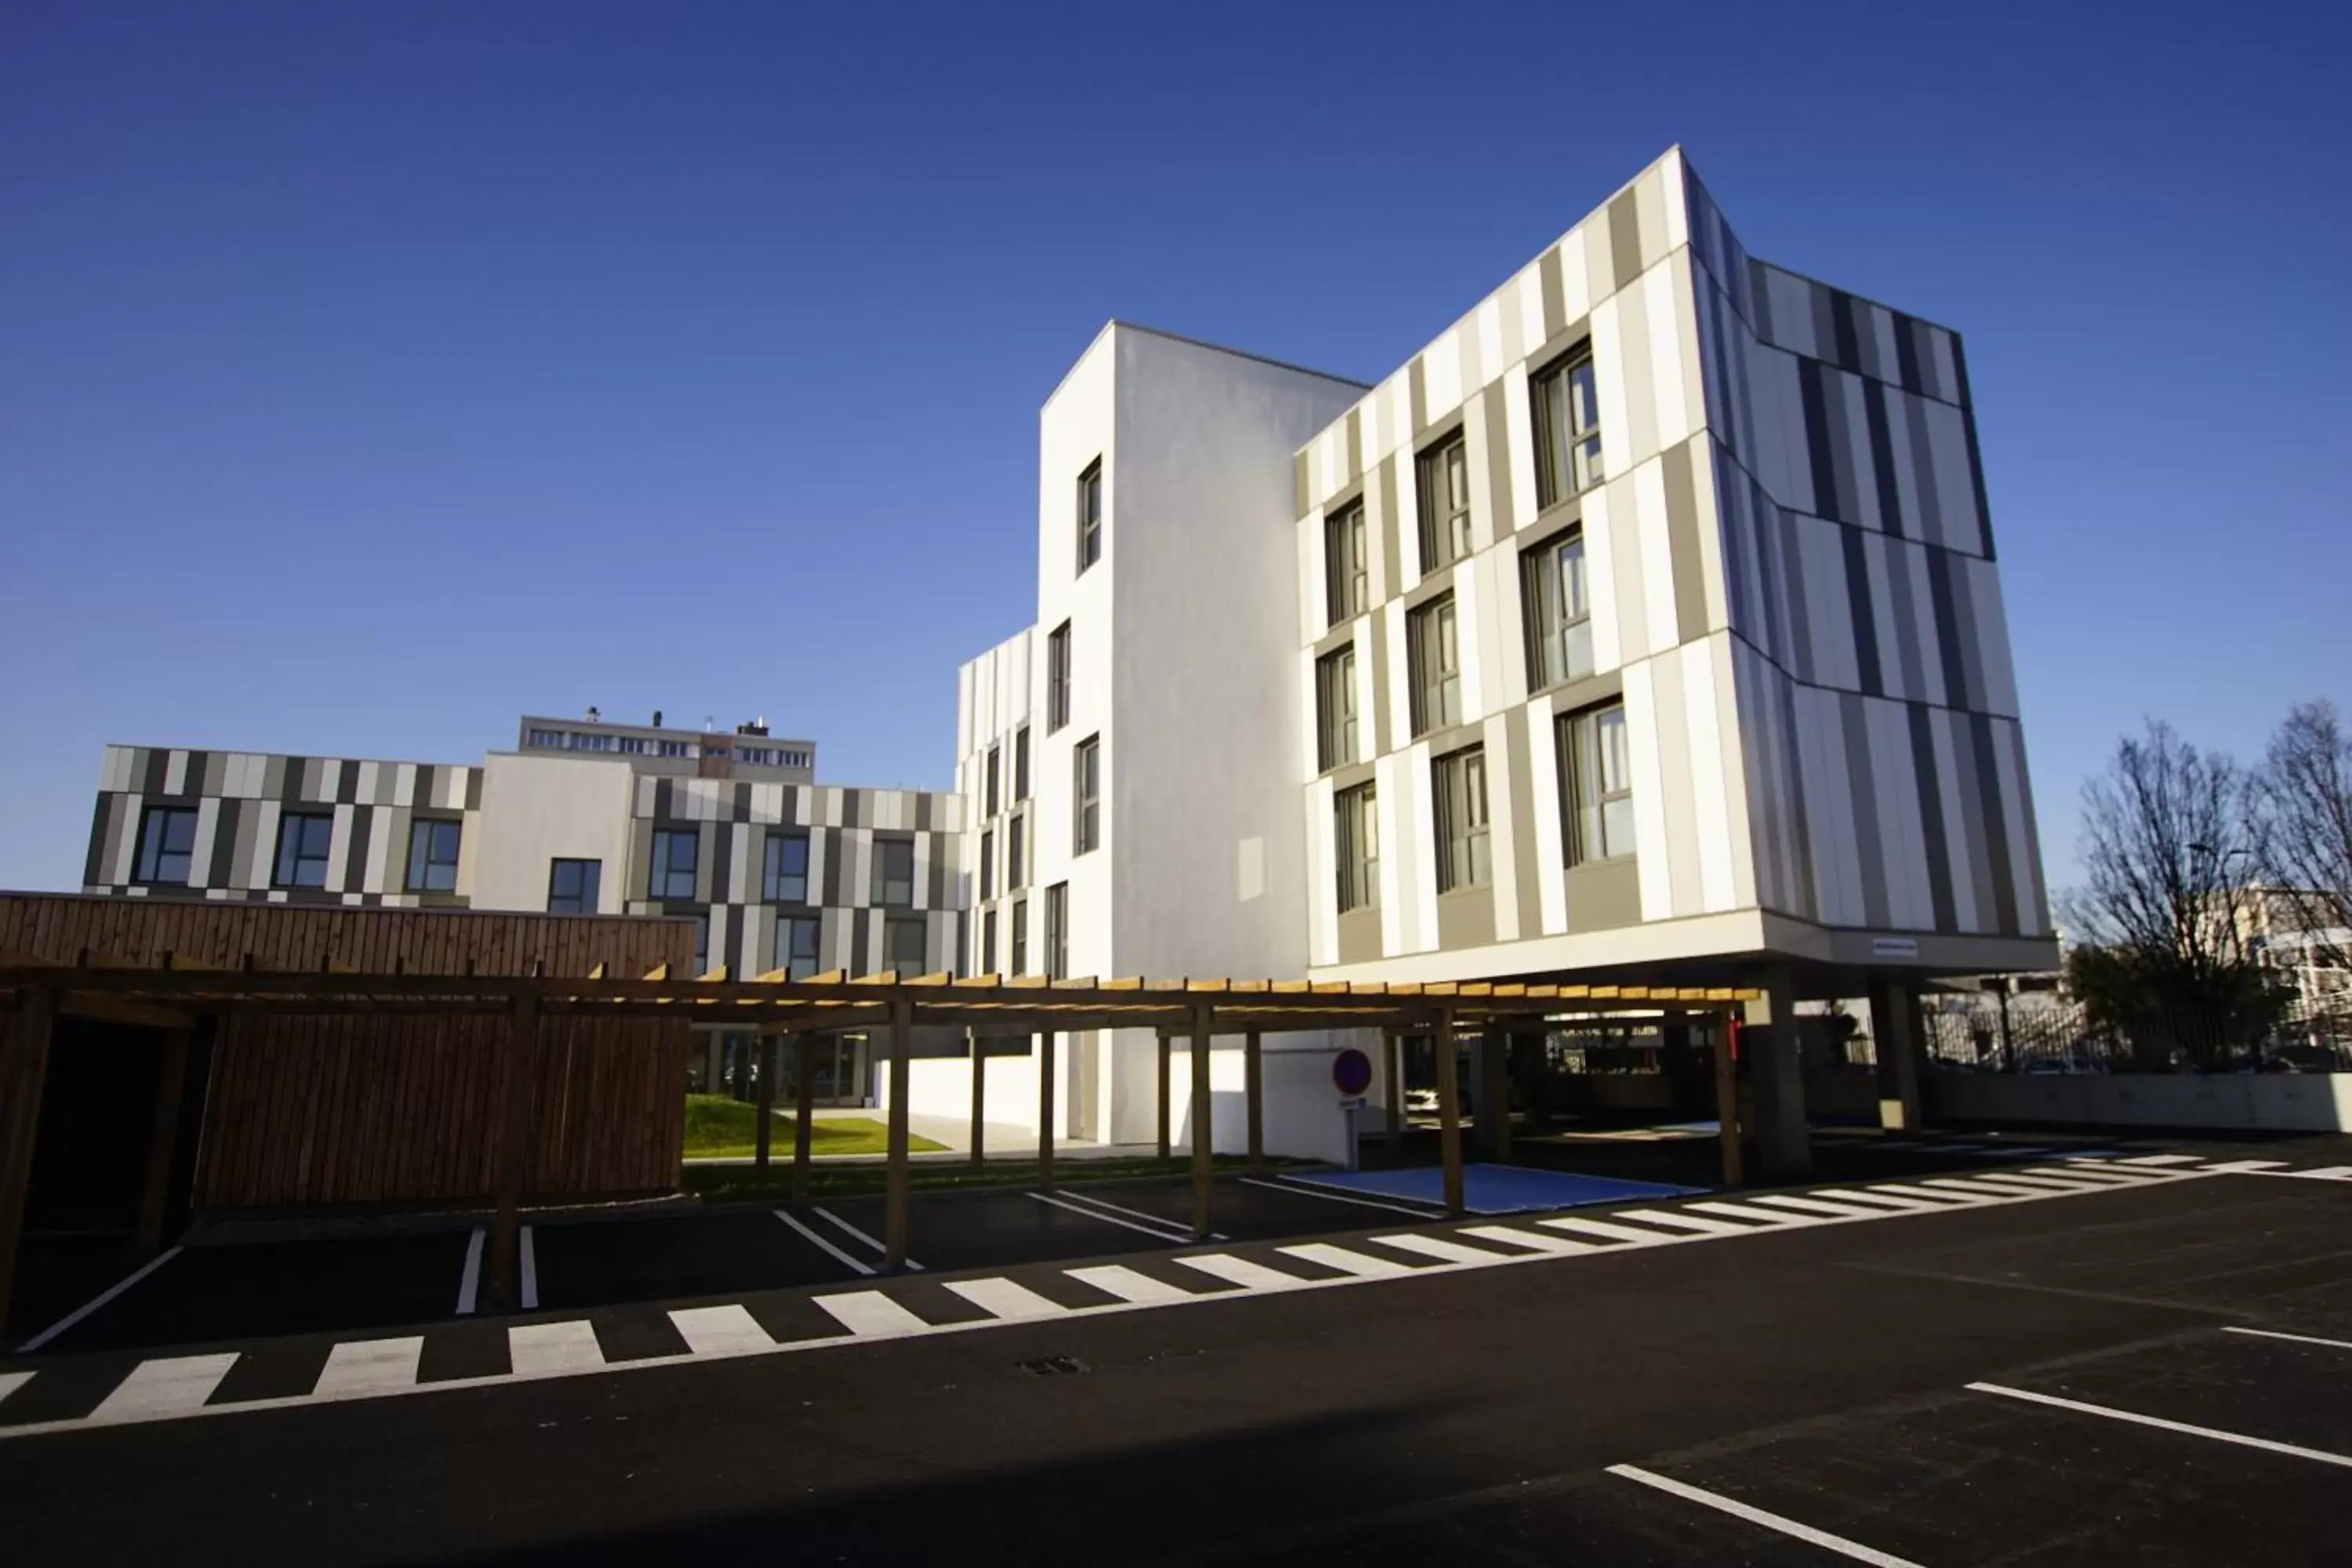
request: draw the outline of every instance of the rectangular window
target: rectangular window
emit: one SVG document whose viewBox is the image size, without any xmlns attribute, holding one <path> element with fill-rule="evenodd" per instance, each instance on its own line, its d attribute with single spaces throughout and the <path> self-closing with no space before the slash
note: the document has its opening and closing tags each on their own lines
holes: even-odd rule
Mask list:
<svg viewBox="0 0 2352 1568">
<path fill-rule="evenodd" d="M 992 832 L 983 832 L 981 837 L 979 868 L 979 897 L 984 900 L 994 896 L 994 836 Z"/>
<path fill-rule="evenodd" d="M 1538 506 L 1545 507 L 1578 494 L 1604 476 L 1592 362 L 1589 353 L 1581 350 L 1530 378 L 1536 447 Z"/>
<path fill-rule="evenodd" d="M 636 754 L 645 754 L 647 749 L 647 742 L 644 738 L 625 736 L 619 740 L 619 749 L 623 753 Z"/>
<path fill-rule="evenodd" d="M 1412 670 L 1412 725 L 1415 737 L 1461 722 L 1459 648 L 1455 604 L 1451 593 L 1415 608 L 1408 619 L 1408 651 Z"/>
<path fill-rule="evenodd" d="M 885 923 L 885 968 L 895 971 L 903 980 L 925 973 L 927 932 L 925 920 L 916 919 L 887 919 Z"/>
<path fill-rule="evenodd" d="M 910 839 L 877 839 L 872 846 L 872 883 L 874 902 L 884 905 L 908 906 L 913 903 L 914 867 L 914 845 Z"/>
<path fill-rule="evenodd" d="M 551 859 L 548 906 L 549 913 L 594 914 L 598 911 L 601 877 L 601 861 L 593 859 L 559 858 Z"/>
<path fill-rule="evenodd" d="M 142 814 L 135 879 L 142 883 L 186 885 L 190 882 L 198 815 L 196 809 L 168 806 L 148 806 Z"/>
<path fill-rule="evenodd" d="M 417 819 L 413 822 L 405 889 L 411 892 L 450 893 L 456 890 L 461 823 L 446 819 Z"/>
<path fill-rule="evenodd" d="M 657 755 L 667 758 L 686 758 L 693 755 L 693 748 L 690 742 L 680 741 L 660 740 L 656 742 Z"/>
<path fill-rule="evenodd" d="M 1070 714 L 1071 648 L 1071 626 L 1066 622 L 1050 634 L 1048 641 L 1047 680 L 1047 734 L 1056 732 L 1068 722 Z"/>
<path fill-rule="evenodd" d="M 1375 789 L 1370 784 L 1339 793 L 1335 800 L 1339 907 L 1341 912 L 1379 906 L 1378 874 L 1379 858 Z"/>
<path fill-rule="evenodd" d="M 1490 879 L 1486 772 L 1482 747 L 1470 747 L 1436 760 L 1433 764 L 1439 862 L 1438 889 L 1442 893 L 1460 889 L 1486 886 Z"/>
<path fill-rule="evenodd" d="M 1026 865 L 1025 853 L 1025 816 L 1016 816 L 1010 820 L 1008 830 L 1005 879 L 1008 890 L 1018 890 L 1025 886 Z"/>
<path fill-rule="evenodd" d="M 1066 882 L 1047 888 L 1045 897 L 1045 946 L 1046 973 L 1053 979 L 1067 978 L 1067 902 L 1068 888 Z"/>
<path fill-rule="evenodd" d="M 818 916 L 780 917 L 775 929 L 772 968 L 785 971 L 789 979 L 803 980 L 813 977 L 818 971 L 821 924 Z"/>
<path fill-rule="evenodd" d="M 698 830 L 688 829 L 656 829 L 653 836 L 651 865 L 647 897 L 654 900 L 694 900 L 696 894 L 699 837 Z"/>
<path fill-rule="evenodd" d="M 529 731 L 527 744 L 533 748 L 561 748 L 564 742 L 562 732 L 541 729 L 533 729 Z"/>
<path fill-rule="evenodd" d="M 1074 854 L 1085 854 L 1098 847 L 1099 756 L 1099 736 L 1087 739 L 1073 750 L 1073 794 Z"/>
<path fill-rule="evenodd" d="M 999 973 L 997 963 L 998 915 L 995 910 L 992 909 L 983 912 L 982 926 L 980 950 L 974 966 L 975 974 L 991 974 Z"/>
<path fill-rule="evenodd" d="M 1326 520 L 1327 609 L 1328 626 L 1336 626 L 1368 611 L 1369 596 L 1364 508 L 1360 501 Z"/>
<path fill-rule="evenodd" d="M 1076 498 L 1076 572 L 1082 574 L 1099 560 L 1102 543 L 1103 505 L 1101 460 L 1097 458 L 1078 478 Z"/>
<path fill-rule="evenodd" d="M 1422 570 L 1425 575 L 1471 553 L 1470 502 L 1465 439 L 1458 434 L 1441 445 L 1419 456 L 1417 472 Z"/>
<path fill-rule="evenodd" d="M 804 834 L 772 834 L 765 842 L 761 897 L 764 902 L 808 903 L 809 837 Z"/>
<path fill-rule="evenodd" d="M 1634 854 L 1633 815 L 1624 710 L 1620 702 L 1566 715 L 1559 723 L 1562 773 L 1570 810 L 1565 837 L 1569 864 L 1622 858 Z"/>
<path fill-rule="evenodd" d="M 328 867 L 334 819 L 331 814 L 290 813 L 281 816 L 273 885 L 278 888 L 323 889 L 327 885 Z"/>
<path fill-rule="evenodd" d="M 986 755 L 986 770 L 984 788 L 985 816 L 993 817 L 1001 809 L 1000 785 L 1001 769 L 1001 748 L 992 746 Z"/>
<path fill-rule="evenodd" d="M 1352 644 L 1330 653 L 1317 662 L 1317 677 L 1318 771 L 1326 771 L 1358 760 L 1356 662 Z"/>
<path fill-rule="evenodd" d="M 1030 795 L 1030 767 L 1029 728 L 1025 724 L 1014 733 L 1014 745 L 1013 799 L 1016 802 L 1028 800 Z"/>
<path fill-rule="evenodd" d="M 1007 973 L 1015 977 L 1027 973 L 1028 948 L 1027 938 L 1027 900 L 1014 900 L 1011 906 L 1010 920 L 1010 951 Z"/>
<path fill-rule="evenodd" d="M 1593 642 L 1584 545 L 1580 530 L 1574 530 L 1526 552 L 1522 559 L 1523 603 L 1528 636 L 1528 666 L 1531 689 L 1538 689 L 1594 673 Z"/>
</svg>

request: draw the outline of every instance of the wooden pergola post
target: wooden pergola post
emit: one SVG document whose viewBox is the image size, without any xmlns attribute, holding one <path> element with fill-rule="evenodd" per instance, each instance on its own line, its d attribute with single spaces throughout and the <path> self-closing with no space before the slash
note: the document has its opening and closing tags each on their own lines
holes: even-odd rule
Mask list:
<svg viewBox="0 0 2352 1568">
<path fill-rule="evenodd" d="M 781 1058 L 779 1036 L 763 1031 L 759 1037 L 760 1053 L 754 1165 L 756 1170 L 765 1173 L 771 1163 L 771 1140 L 775 1086 Z"/>
<path fill-rule="evenodd" d="M 893 996 L 889 1011 L 890 1057 L 889 1072 L 890 1101 L 887 1124 L 885 1258 L 886 1268 L 894 1272 L 904 1268 L 908 1255 L 909 1186 L 908 1147 L 908 1102 L 911 1086 L 912 1000 L 903 996 Z"/>
<path fill-rule="evenodd" d="M 1727 1189 L 1744 1185 L 1744 1177 L 1736 1063 L 1733 1052 L 1734 1026 L 1732 1010 L 1727 1009 L 1716 1015 L 1711 1033 L 1715 1093 L 1719 1123 L 1719 1143 L 1723 1184 Z"/>
<path fill-rule="evenodd" d="M 1039 1100 L 1037 1142 L 1040 1191 L 1051 1192 L 1054 1188 L 1055 1036 L 1050 1029 L 1034 1037 L 1038 1041 Z"/>
<path fill-rule="evenodd" d="M 164 1041 L 154 1112 L 148 1146 L 138 1239 L 141 1251 L 151 1254 L 160 1249 L 165 1223 L 191 1047 L 189 1032 L 174 1029 Z"/>
<path fill-rule="evenodd" d="M 814 1068 L 819 1035 L 804 1030 L 796 1035 L 795 1117 L 792 1200 L 794 1205 L 804 1206 L 809 1203 L 813 1144 Z"/>
<path fill-rule="evenodd" d="M 970 1112 L 969 1151 L 971 1162 L 976 1167 L 984 1163 L 985 1087 L 986 1038 L 976 1030 L 968 1028 L 967 1035 L 971 1050 L 971 1064 L 969 1075 L 971 1106 Z"/>
<path fill-rule="evenodd" d="M 37 984 L 23 988 L 12 1026 L 0 1038 L 9 1042 L 5 1058 L 0 1059 L 0 1088 L 6 1089 L 7 1100 L 0 1106 L 0 1329 L 5 1329 L 22 1231 L 47 1062 L 54 1029 L 56 994 L 49 987 Z"/>
<path fill-rule="evenodd" d="M 1171 1152 L 1171 1070 L 1172 1039 L 1171 1034 L 1164 1027 L 1157 1036 L 1157 1156 L 1162 1161 L 1170 1160 Z"/>
<path fill-rule="evenodd" d="M 1449 1215 L 1459 1217 L 1465 1212 L 1457 1065 L 1457 1050 L 1452 1008 L 1440 1008 L 1432 1037 L 1436 1068 L 1444 1206 Z"/>
<path fill-rule="evenodd" d="M 1213 1011 L 1211 1004 L 1196 1002 L 1192 1011 L 1190 1068 L 1190 1106 L 1192 1123 L 1192 1222 L 1195 1239 L 1206 1240 L 1212 1233 L 1213 1157 L 1213 1107 L 1211 1073 L 1211 1047 Z"/>
<path fill-rule="evenodd" d="M 1509 1160 L 1511 1131 L 1508 1060 L 1511 1038 L 1507 1025 L 1490 1018 L 1482 1031 L 1480 1065 L 1481 1080 L 1478 1112 L 1480 1140 L 1488 1159 L 1499 1163 Z"/>
<path fill-rule="evenodd" d="M 1403 1047 L 1403 1036 L 1392 1026 L 1382 1029 L 1382 1091 L 1386 1119 L 1387 1145 L 1391 1157 L 1401 1151 L 1403 1125 L 1402 1055 Z"/>
<path fill-rule="evenodd" d="M 529 1134 L 539 1029 L 539 999 L 534 993 L 516 994 L 509 1005 L 502 1052 L 504 1068 L 501 1110 L 494 1155 L 494 1215 L 490 1241 L 489 1277 L 491 1300 L 499 1310 L 514 1310 L 520 1307 L 520 1205 L 529 1170 Z"/>
<path fill-rule="evenodd" d="M 1253 1174 L 1261 1173 L 1264 1163 L 1264 1105 L 1262 1034 L 1254 1028 L 1244 1035 L 1244 1084 L 1248 1172 Z"/>
</svg>

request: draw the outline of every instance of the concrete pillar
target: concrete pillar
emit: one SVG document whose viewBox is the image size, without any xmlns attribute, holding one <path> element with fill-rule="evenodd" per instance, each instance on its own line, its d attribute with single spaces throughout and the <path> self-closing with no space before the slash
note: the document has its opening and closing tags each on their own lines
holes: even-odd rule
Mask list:
<svg viewBox="0 0 2352 1568">
<path fill-rule="evenodd" d="M 1394 1029 L 1384 1029 L 1381 1037 L 1383 1095 L 1388 1150 L 1392 1158 L 1401 1147 L 1403 1125 L 1403 1078 L 1401 1058 L 1404 1037 Z"/>
<path fill-rule="evenodd" d="M 1739 1031 L 1732 1010 L 1727 1009 L 1714 1019 L 1711 1030 L 1712 1085 L 1718 1122 L 1718 1140 L 1722 1184 L 1727 1189 L 1744 1185 L 1745 1174 L 1734 1042 Z"/>
<path fill-rule="evenodd" d="M 1888 978 L 1872 984 L 1869 994 L 1872 1035 L 1876 1059 L 1876 1082 L 1882 1129 L 1890 1131 L 1915 1131 L 1921 1126 L 1922 1110 L 1920 1075 L 1924 1043 L 1917 1030 L 1917 986 L 1916 981 Z"/>
<path fill-rule="evenodd" d="M 1766 993 L 1763 1002 L 1748 1004 L 1750 1028 L 1743 1033 L 1743 1044 L 1748 1048 L 1755 1107 L 1759 1164 L 1765 1174 L 1777 1177 L 1802 1175 L 1811 1166 L 1802 1074 L 1796 1020 L 1793 974 L 1783 966 L 1760 973 L 1754 983 Z"/>
</svg>

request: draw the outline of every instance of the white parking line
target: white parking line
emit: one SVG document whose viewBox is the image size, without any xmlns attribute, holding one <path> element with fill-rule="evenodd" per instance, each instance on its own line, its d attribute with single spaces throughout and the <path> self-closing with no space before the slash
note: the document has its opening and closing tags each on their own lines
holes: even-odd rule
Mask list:
<svg viewBox="0 0 2352 1568">
<path fill-rule="evenodd" d="M 667 1314 L 690 1350 L 698 1355 L 726 1355 L 749 1353 L 768 1349 L 777 1342 L 740 1303 L 719 1306 L 674 1310 Z"/>
<path fill-rule="evenodd" d="M 532 1226 L 524 1225 L 520 1229 L 520 1309 L 526 1311 L 538 1310 L 540 1302 L 535 1258 L 535 1244 Z"/>
<path fill-rule="evenodd" d="M 2205 1168 L 2208 1173 L 2269 1173 L 2287 1169 L 2288 1163 L 2284 1161 L 2243 1159 L 2229 1162 L 2208 1163 Z"/>
<path fill-rule="evenodd" d="M 1984 1190 L 1958 1191 L 1895 1184 L 1874 1185 L 1869 1192 L 1917 1199 L 1938 1200 L 1941 1206 L 1955 1208 L 1975 1205 L 1984 1205 L 2014 1200 L 2018 1194 L 1997 1194 Z"/>
<path fill-rule="evenodd" d="M 1421 1271 L 1413 1267 L 1327 1243 L 1305 1243 L 1279 1247 L 1276 1249 L 1283 1254 L 1363 1278 L 1391 1278 Z"/>
<path fill-rule="evenodd" d="M 1194 1238 L 1190 1225 L 1111 1202 L 1089 1193 L 1066 1189 L 1059 1195 L 1087 1208 L 1108 1211 L 1167 1230 L 1175 1237 L 1189 1243 Z M 1210 1239 L 1222 1240 L 1228 1239 L 1221 1234 L 1212 1233 Z"/>
<path fill-rule="evenodd" d="M 9 1395 L 31 1381 L 35 1374 L 32 1371 L 0 1373 L 0 1402 L 5 1402 Z"/>
<path fill-rule="evenodd" d="M 507 1331 L 511 1371 L 520 1375 L 540 1375 L 599 1369 L 607 1364 L 590 1321 L 581 1320 L 561 1322 L 513 1326 Z"/>
<path fill-rule="evenodd" d="M 180 1253 L 183 1248 L 173 1246 L 67 1315 L 26 1341 L 16 1348 L 17 1353 L 28 1353 L 37 1350 L 117 1298 Z"/>
<path fill-rule="evenodd" d="M 1718 1494 L 1629 1465 L 1610 1466 L 1607 1472 L 1761 1526 L 1808 1543 L 1882 1568 L 1921 1568 L 1918 1564 Z"/>
<path fill-rule="evenodd" d="M 777 1218 L 805 1239 L 859 1275 L 871 1276 L 876 1273 L 875 1268 L 848 1253 L 814 1231 L 784 1210 L 773 1210 Z"/>
<path fill-rule="evenodd" d="M 2352 1457 L 2140 1414 L 1991 1384 L 1972 1383 L 1966 1385 L 1967 1389 L 2123 1422 L 2170 1431 L 2352 1468 Z"/>
<path fill-rule="evenodd" d="M 844 1325 L 851 1333 L 862 1337 L 883 1337 L 926 1331 L 930 1327 L 925 1321 L 877 1289 L 812 1298 L 814 1303 Z"/>
<path fill-rule="evenodd" d="M 2199 1156 L 2176 1153 L 2160 1153 L 2127 1157 L 2110 1162 L 2115 1164 L 2129 1166 L 2166 1166 L 2201 1163 Z"/>
<path fill-rule="evenodd" d="M 240 1356 L 235 1352 L 142 1361 L 92 1412 L 89 1421 L 141 1420 L 202 1408 Z"/>
<path fill-rule="evenodd" d="M 340 1343 L 333 1345 L 312 1391 L 315 1396 L 356 1397 L 410 1386 L 415 1383 L 424 1341 L 422 1335 Z"/>
<path fill-rule="evenodd" d="M 884 1243 L 842 1218 L 832 1211 L 820 1205 L 812 1205 L 812 1212 L 871 1249 L 878 1256 L 887 1257 L 887 1248 Z M 903 1268 L 908 1272 L 923 1272 L 923 1266 L 909 1258 L 904 1261 Z"/>
<path fill-rule="evenodd" d="M 1812 1195 L 1827 1197 L 1838 1202 L 1866 1205 L 1882 1214 L 1902 1214 L 1933 1212 L 1951 1207 L 1950 1204 L 1916 1197 L 1899 1197 L 1874 1189 L 1866 1191 L 1849 1187 L 1821 1190 Z"/>
<path fill-rule="evenodd" d="M 1025 1194 L 1038 1202 L 1093 1219 L 1149 1236 L 1166 1243 L 1189 1243 L 1192 1238 L 1189 1232 L 1178 1232 L 1162 1228 L 1157 1224 L 1149 1226 L 1067 1201 L 1060 1196 L 1034 1191 Z"/>
<path fill-rule="evenodd" d="M 2222 1331 L 2231 1333 L 2304 1343 L 2345 1350 L 2352 1350 L 2352 1342 L 2246 1327 L 2226 1326 Z"/>
<path fill-rule="evenodd" d="M 992 1277 L 963 1281 L 948 1282 L 945 1289 L 999 1318 L 1009 1321 L 1066 1316 L 1071 1310 L 1011 1279 Z"/>
<path fill-rule="evenodd" d="M 2291 1171 L 2261 1173 L 2274 1173 L 2299 1179 L 2352 1182 L 2352 1164 L 2316 1168 L 2305 1171 Z"/>
<path fill-rule="evenodd" d="M 460 1316 L 472 1315 L 477 1308 L 480 1272 L 486 1237 L 485 1226 L 476 1226 L 471 1232 L 462 1267 L 455 1313 Z"/>
<path fill-rule="evenodd" d="M 1068 1276 L 1130 1304 L 1156 1305 L 1192 1300 L 1196 1294 L 1121 1265 L 1102 1265 L 1066 1269 Z"/>
<path fill-rule="evenodd" d="M 1336 1191 L 1321 1184 L 1305 1181 L 1277 1182 L 1243 1176 L 1241 1184 L 1337 1202 L 1406 1214 L 1423 1220 L 1440 1220 L 1446 1216 L 1442 1208 L 1413 1207 Z"/>
</svg>

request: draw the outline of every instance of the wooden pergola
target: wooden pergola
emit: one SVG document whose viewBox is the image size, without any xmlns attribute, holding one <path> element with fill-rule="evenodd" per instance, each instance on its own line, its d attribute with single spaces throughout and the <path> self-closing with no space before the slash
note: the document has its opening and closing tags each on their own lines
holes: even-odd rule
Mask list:
<svg viewBox="0 0 2352 1568">
<path fill-rule="evenodd" d="M 1390 1039 L 1383 1058 L 1391 1115 L 1400 1100 L 1396 1041 L 1413 1034 L 1454 1043 L 1474 1031 L 1495 1042 L 1554 1018 L 1655 1009 L 1687 1021 L 1720 1015 L 1759 994 L 1739 988 L 1594 984 L 1431 983 L 1403 984 L 1251 980 L 848 975 L 839 971 L 795 981 L 782 971 L 739 978 L 721 968 L 698 976 L 674 975 L 665 964 L 635 976 L 611 975 L 600 963 L 587 975 L 412 973 L 397 960 L 389 971 L 362 972 L 331 961 L 314 972 L 187 963 L 166 952 L 159 963 L 124 963 L 86 952 L 70 963 L 0 951 L 0 1007 L 13 1016 L 0 1083 L 0 1312 L 5 1312 L 21 1226 L 53 1020 L 78 1016 L 184 1031 L 205 1015 L 503 1015 L 504 1097 L 497 1120 L 488 1282 L 494 1302 L 516 1300 L 519 1223 L 527 1165 L 530 1092 L 541 1020 L 559 1016 L 656 1016 L 750 1031 L 763 1037 L 758 1163 L 765 1165 L 778 1045 L 792 1035 L 806 1051 L 819 1036 L 856 1029 L 887 1043 L 890 1089 L 886 1166 L 886 1263 L 898 1268 L 908 1254 L 908 1108 L 914 1029 L 960 1026 L 972 1037 L 974 1131 L 979 1129 L 985 1037 L 1043 1037 L 1042 1093 L 1050 1094 L 1055 1032 L 1150 1028 L 1161 1037 L 1161 1142 L 1166 1144 L 1168 1043 L 1191 1039 L 1192 1223 L 1198 1236 L 1211 1233 L 1210 1040 L 1219 1035 L 1244 1037 L 1248 1152 L 1254 1163 L 1264 1152 L 1260 1039 L 1265 1034 L 1377 1027 Z M 1449 1213 L 1463 1213 L 1463 1155 L 1456 1073 L 1437 1073 L 1444 1199 Z M 1725 1182 L 1740 1181 L 1739 1142 L 1728 1028 L 1712 1031 Z M 795 1153 L 795 1196 L 805 1199 L 811 1126 L 810 1072 L 801 1071 Z M 1039 1161 L 1051 1183 L 1051 1120 L 1041 1118 Z"/>
</svg>

